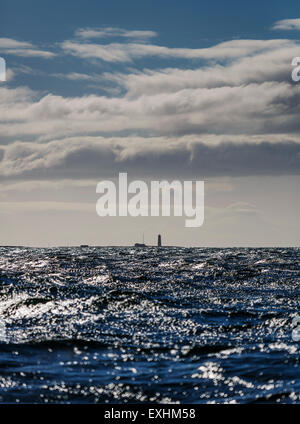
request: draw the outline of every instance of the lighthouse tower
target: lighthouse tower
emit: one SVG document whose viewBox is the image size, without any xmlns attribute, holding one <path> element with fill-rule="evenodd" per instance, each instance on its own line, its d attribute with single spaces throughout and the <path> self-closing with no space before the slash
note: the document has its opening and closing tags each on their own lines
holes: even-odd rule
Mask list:
<svg viewBox="0 0 300 424">
<path fill-rule="evenodd" d="M 162 246 L 161 240 L 161 236 L 159 233 L 158 237 L 158 241 L 157 246 L 160 247 Z"/>
</svg>

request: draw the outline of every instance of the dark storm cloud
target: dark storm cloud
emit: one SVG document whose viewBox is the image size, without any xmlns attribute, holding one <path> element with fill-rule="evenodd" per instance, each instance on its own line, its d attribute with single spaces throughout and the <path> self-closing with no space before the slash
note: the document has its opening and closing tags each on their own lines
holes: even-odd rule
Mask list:
<svg viewBox="0 0 300 424">
<path fill-rule="evenodd" d="M 290 141 L 278 142 L 240 143 L 222 143 L 215 145 L 199 142 L 179 142 L 157 139 L 151 139 L 146 142 L 137 138 L 131 141 L 119 139 L 113 139 L 109 140 L 89 137 L 88 139 L 70 139 L 66 142 L 54 141 L 46 144 L 28 143 L 17 143 L 9 145 L 4 148 L 5 154 L 0 166 L 1 177 L 7 179 L 50 179 L 63 178 L 84 179 L 91 178 L 116 177 L 119 172 L 127 172 L 133 177 L 181 178 L 202 178 L 213 176 L 281 175 L 285 174 L 296 175 L 300 174 L 300 143 Z"/>
</svg>

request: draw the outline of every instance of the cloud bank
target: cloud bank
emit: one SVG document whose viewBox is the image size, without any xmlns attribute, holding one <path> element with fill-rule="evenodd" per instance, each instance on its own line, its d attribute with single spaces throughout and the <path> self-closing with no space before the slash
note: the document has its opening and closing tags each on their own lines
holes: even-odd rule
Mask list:
<svg viewBox="0 0 300 424">
<path fill-rule="evenodd" d="M 300 86 L 292 82 L 291 75 L 291 59 L 299 54 L 300 43 L 296 40 L 281 39 L 271 40 L 230 40 L 210 47 L 197 49 L 169 47 L 152 44 L 151 40 L 158 35 L 154 31 L 132 30 L 113 28 L 82 28 L 76 31 L 74 39 L 64 41 L 57 45 L 55 53 L 45 52 L 29 43 L 0 38 L 0 47 L 13 55 L 35 55 L 48 58 L 55 54 L 66 54 L 85 64 L 85 74 L 73 68 L 66 72 L 50 76 L 74 82 L 74 95 L 42 93 L 26 87 L 0 86 L 0 129 L 2 146 L 0 150 L 0 176 L 5 179 L 47 179 L 68 178 L 81 180 L 115 175 L 122 170 L 136 176 L 187 177 L 192 178 L 216 176 L 277 175 L 298 175 L 300 155 Z M 76 83 L 104 86 L 105 94 L 76 95 Z M 161 58 L 160 66 L 144 67 L 139 65 L 145 58 Z M 114 65 L 111 71 L 100 71 L 99 62 Z M 298 22 L 279 21 L 273 27 L 294 25 Z M 108 44 L 103 44 L 103 39 L 110 39 Z M 169 62 L 176 59 L 176 67 Z"/>
<path fill-rule="evenodd" d="M 71 138 L 63 141 L 57 140 L 44 144 L 39 144 L 31 142 L 17 142 L 1 148 L 0 153 L 0 174 L 2 179 L 19 178 L 33 180 L 69 178 L 70 179 L 116 177 L 120 171 L 128 172 L 130 176 L 139 177 L 174 178 L 183 177 L 191 179 L 221 176 L 278 175 L 300 175 L 300 143 L 292 141 L 271 143 L 267 142 L 251 143 L 223 142 L 213 145 L 199 141 L 154 138 L 146 140 L 140 137 L 135 137 L 130 140 L 121 138 L 84 137 L 86 138 Z"/>
</svg>

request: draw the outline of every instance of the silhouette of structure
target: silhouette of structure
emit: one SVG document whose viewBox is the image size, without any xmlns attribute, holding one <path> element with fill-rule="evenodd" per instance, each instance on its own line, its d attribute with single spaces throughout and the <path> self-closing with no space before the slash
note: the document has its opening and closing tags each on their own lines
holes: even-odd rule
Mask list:
<svg viewBox="0 0 300 424">
<path fill-rule="evenodd" d="M 143 243 L 135 243 L 135 245 L 133 246 L 138 247 L 146 247 L 146 244 L 144 242 L 144 233 L 143 235 Z"/>
<path fill-rule="evenodd" d="M 133 246 L 138 247 L 146 247 L 146 244 L 142 243 L 135 243 L 135 245 Z"/>
<path fill-rule="evenodd" d="M 161 240 L 161 236 L 159 233 L 158 237 L 158 241 L 157 246 L 160 247 L 162 246 Z"/>
<path fill-rule="evenodd" d="M 136 243 L 135 242 L 134 247 L 147 247 L 147 246 L 144 242 L 144 233 L 143 235 L 143 242 L 141 243 Z M 161 235 L 159 233 L 157 243 L 157 247 L 162 247 Z"/>
</svg>

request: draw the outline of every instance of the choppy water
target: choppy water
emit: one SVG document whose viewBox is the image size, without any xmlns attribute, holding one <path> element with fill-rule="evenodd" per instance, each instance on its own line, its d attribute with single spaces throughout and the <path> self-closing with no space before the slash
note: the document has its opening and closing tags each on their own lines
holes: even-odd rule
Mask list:
<svg viewBox="0 0 300 424">
<path fill-rule="evenodd" d="M 145 249 L 125 248 L 60 248 L 52 249 L 0 248 L 0 401 L 5 402 L 102 402 L 178 402 L 182 403 L 269 402 L 300 403 L 299 344 L 296 329 L 292 338 L 293 320 L 299 311 L 300 285 L 299 249 L 219 249 L 149 248 Z"/>
</svg>

